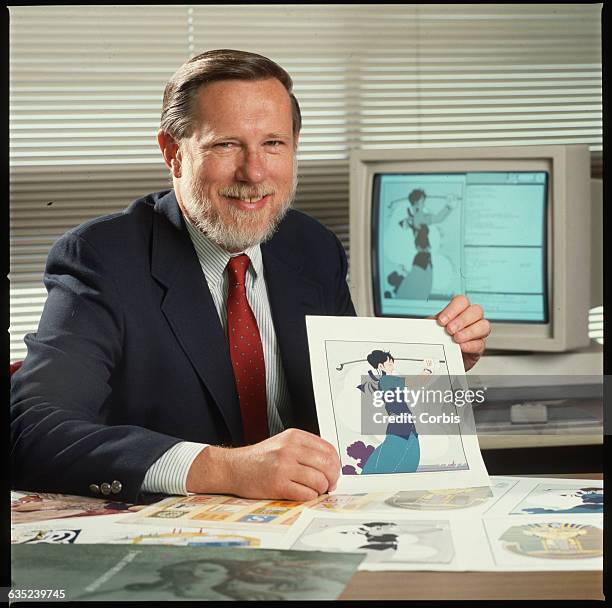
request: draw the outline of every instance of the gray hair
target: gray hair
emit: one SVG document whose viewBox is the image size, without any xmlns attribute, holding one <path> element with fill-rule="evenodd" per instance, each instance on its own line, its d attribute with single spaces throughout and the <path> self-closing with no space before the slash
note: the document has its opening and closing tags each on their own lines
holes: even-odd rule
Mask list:
<svg viewBox="0 0 612 608">
<path fill-rule="evenodd" d="M 193 131 L 195 114 L 195 102 L 199 88 L 203 85 L 216 81 L 229 80 L 233 79 L 251 81 L 275 78 L 281 82 L 291 98 L 293 134 L 296 138 L 301 128 L 301 114 L 298 102 L 292 91 L 293 81 L 289 74 L 275 62 L 261 55 L 249 52 L 227 49 L 218 49 L 205 52 L 190 59 L 179 68 L 167 83 L 164 92 L 160 124 L 160 128 L 171 135 L 177 142 L 191 135 Z"/>
</svg>

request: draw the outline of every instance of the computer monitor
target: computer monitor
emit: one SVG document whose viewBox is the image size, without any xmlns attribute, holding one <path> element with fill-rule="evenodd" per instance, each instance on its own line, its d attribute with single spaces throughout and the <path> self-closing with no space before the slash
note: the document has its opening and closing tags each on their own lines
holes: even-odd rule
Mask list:
<svg viewBox="0 0 612 608">
<path fill-rule="evenodd" d="M 447 148 L 398 150 L 361 150 L 351 153 L 350 214 L 350 264 L 349 281 L 357 312 L 362 316 L 428 317 L 441 310 L 454 295 L 461 293 L 482 306 L 493 326 L 487 348 L 522 351 L 566 351 L 588 345 L 587 322 L 590 297 L 590 158 L 587 145 L 555 146 Z"/>
</svg>

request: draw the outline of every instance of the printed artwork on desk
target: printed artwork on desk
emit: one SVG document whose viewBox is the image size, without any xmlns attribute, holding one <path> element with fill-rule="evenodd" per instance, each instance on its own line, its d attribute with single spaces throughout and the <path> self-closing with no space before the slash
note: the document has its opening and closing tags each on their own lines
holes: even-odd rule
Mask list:
<svg viewBox="0 0 612 608">
<path fill-rule="evenodd" d="M 403 518 L 390 519 L 374 514 L 367 518 L 362 515 L 359 519 L 336 516 L 323 516 L 312 512 L 303 515 L 297 528 L 289 532 L 286 541 L 288 547 L 294 550 L 336 551 L 366 553 L 362 566 L 371 565 L 415 564 L 431 566 L 440 565 L 450 565 L 455 554 L 449 521 L 435 519 L 425 520 L 410 520 Z"/>
<path fill-rule="evenodd" d="M 512 510 L 510 514 L 542 514 L 565 513 L 603 513 L 603 487 L 592 486 L 587 482 L 580 487 L 576 487 L 575 481 L 572 485 L 546 484 L 539 484 Z"/>
<path fill-rule="evenodd" d="M 11 544 L 55 543 L 72 544 L 129 544 L 142 546 L 155 545 L 224 547 L 259 548 L 278 548 L 282 546 L 278 539 L 283 537 L 275 532 L 267 533 L 263 531 L 242 532 L 238 530 L 217 528 L 186 528 L 132 524 L 128 527 L 122 524 L 123 514 L 112 518 L 101 519 L 94 517 L 89 518 L 81 517 L 76 520 L 51 520 L 38 525 L 19 524 L 11 527 Z"/>
<path fill-rule="evenodd" d="M 547 518 L 528 516 L 518 516 L 499 519 L 483 519 L 482 523 L 484 527 L 489 545 L 496 565 L 511 570 L 598 570 L 602 568 L 603 545 L 603 533 L 601 517 L 581 517 L 568 515 L 564 517 Z"/>
<path fill-rule="evenodd" d="M 510 527 L 500 538 L 506 550 L 511 552 L 536 558 L 553 559 L 579 559 L 601 557 L 603 553 L 602 531 L 599 527 L 587 524 L 567 523 L 562 523 L 554 521 L 547 521 Z"/>
<path fill-rule="evenodd" d="M 337 512 L 353 512 L 367 510 L 373 507 L 380 502 L 381 493 L 361 493 L 357 494 L 338 494 L 326 495 L 318 502 L 309 508 L 316 511 Z M 386 497 L 386 494 L 381 495 Z"/>
<path fill-rule="evenodd" d="M 121 523 L 140 523 L 153 525 L 168 524 L 191 528 L 212 527 L 229 527 L 240 529 L 258 529 L 284 531 L 296 521 L 304 507 L 311 506 L 322 500 L 321 497 L 309 502 L 245 499 L 219 495 L 195 495 L 184 497 L 172 497 L 147 507 L 136 515 L 123 519 Z"/>
<path fill-rule="evenodd" d="M 451 510 L 462 509 L 483 504 L 490 499 L 493 495 L 489 487 L 472 488 L 419 490 L 400 491 L 385 501 L 387 505 L 398 508 L 419 510 L 423 511 L 436 510 Z"/>
<path fill-rule="evenodd" d="M 52 493 L 30 492 L 23 492 L 11 491 L 11 523 L 18 524 L 39 522 L 52 519 L 115 514 L 137 511 L 143 507 L 139 505 L 133 505 L 101 498 L 95 498 Z"/>
<path fill-rule="evenodd" d="M 603 513 L 603 480 L 593 480 L 562 478 L 522 477 L 517 479 L 518 483 L 509 491 L 504 494 L 486 513 L 487 517 L 516 517 L 523 516 L 546 517 L 552 515 L 573 515 L 589 517 L 601 517 Z"/>
<path fill-rule="evenodd" d="M 484 513 L 489 508 L 502 496 L 516 484 L 519 480 L 501 479 L 491 477 L 491 487 L 486 486 L 470 488 L 420 490 L 406 490 L 398 492 L 385 500 L 385 505 L 395 508 L 422 511 L 446 511 L 467 510 L 474 512 Z"/>
<path fill-rule="evenodd" d="M 434 320 L 428 320 L 307 316 L 307 325 L 313 382 L 321 436 L 338 448 L 342 473 L 335 493 L 395 490 L 399 487 L 422 489 L 488 486 L 489 481 L 479 449 L 459 346 Z"/>
<path fill-rule="evenodd" d="M 262 549 L 254 551 L 240 548 L 139 546 L 105 545 L 74 545 L 68 549 L 61 545 L 41 545 L 36 548 L 18 544 L 12 551 L 12 579 L 16 588 L 54 589 L 60 587 L 66 590 L 66 600 L 108 600 L 258 600 L 263 601 L 286 600 L 335 600 L 344 589 L 364 556 L 357 554 L 302 552 Z"/>
<path fill-rule="evenodd" d="M 261 538 L 233 532 L 228 530 L 215 532 L 202 529 L 196 530 L 184 530 L 180 528 L 173 529 L 134 533 L 130 533 L 110 541 L 113 544 L 155 545 L 194 546 L 255 548 L 261 546 Z"/>
<path fill-rule="evenodd" d="M 72 544 L 76 542 L 81 533 L 81 529 L 72 528 L 58 529 L 44 529 L 30 528 L 26 526 L 14 526 L 11 530 L 11 544 L 37 544 L 41 543 L 62 544 Z"/>
</svg>

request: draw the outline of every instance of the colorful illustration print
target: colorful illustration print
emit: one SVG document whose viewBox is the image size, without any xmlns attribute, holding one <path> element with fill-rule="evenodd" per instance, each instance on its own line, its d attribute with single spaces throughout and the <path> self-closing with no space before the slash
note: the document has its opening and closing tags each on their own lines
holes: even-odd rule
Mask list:
<svg viewBox="0 0 612 608">
<path fill-rule="evenodd" d="M 413 473 L 448 472 L 458 470 L 469 470 L 461 434 L 457 406 L 446 396 L 453 393 L 444 350 L 439 344 L 419 345 L 362 341 L 325 340 L 327 374 L 343 476 L 362 476 Z M 414 354 L 416 347 L 422 354 L 422 358 Z M 424 397 L 426 388 L 428 392 L 428 401 Z"/>
<path fill-rule="evenodd" d="M 111 500 L 51 493 L 33 493 L 11 492 L 11 520 L 12 524 L 30 523 L 53 519 L 73 517 L 116 514 L 140 509 L 143 507 L 121 502 L 115 502 Z"/>
<path fill-rule="evenodd" d="M 512 510 L 511 514 L 594 513 L 603 513 L 603 487 L 582 487 L 539 484 Z"/>
<path fill-rule="evenodd" d="M 576 559 L 601 557 L 603 553 L 603 536 L 601 528 L 592 525 L 552 522 L 543 522 L 510 527 L 500 538 L 506 550 L 518 554 L 536 558 L 555 559 Z"/>
<path fill-rule="evenodd" d="M 164 519 L 171 519 L 182 527 L 202 527 L 204 521 L 208 525 L 256 525 L 269 525 L 279 527 L 282 531 L 292 524 L 297 518 L 304 507 L 316 504 L 322 497 L 306 503 L 290 501 L 243 499 L 228 496 L 216 495 L 199 495 L 193 496 L 167 499 L 159 503 L 148 507 L 142 511 L 137 520 L 141 523 L 155 524 Z"/>
<path fill-rule="evenodd" d="M 485 487 L 457 489 L 442 489 L 406 491 L 399 492 L 384 501 L 389 506 L 405 509 L 424 510 L 446 510 L 461 509 L 478 505 L 483 503 L 490 499 L 493 495 L 489 487 Z"/>
<path fill-rule="evenodd" d="M 206 531 L 202 529 L 198 530 L 190 530 L 174 529 L 169 531 L 132 535 L 119 538 L 111 543 L 116 544 L 135 544 L 142 545 L 157 544 L 181 546 L 235 547 L 248 547 L 252 548 L 259 547 L 261 543 L 260 539 L 256 537 L 229 532 L 223 533 L 224 532 L 215 533 Z"/>
<path fill-rule="evenodd" d="M 41 543 L 64 544 L 73 544 L 81 533 L 81 529 L 63 529 L 39 530 L 21 527 L 17 528 L 13 528 L 11 532 L 11 544 L 36 544 Z"/>
</svg>

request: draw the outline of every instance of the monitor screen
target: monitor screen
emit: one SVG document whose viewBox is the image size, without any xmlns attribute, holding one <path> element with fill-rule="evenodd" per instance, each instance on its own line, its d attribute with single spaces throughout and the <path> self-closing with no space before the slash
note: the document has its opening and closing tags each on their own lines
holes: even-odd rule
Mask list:
<svg viewBox="0 0 612 608">
<path fill-rule="evenodd" d="M 548 323 L 547 236 L 547 209 L 548 175 L 547 171 L 466 171 L 453 173 L 374 173 L 372 196 L 372 274 L 375 315 L 380 316 L 428 317 L 439 312 L 455 294 L 463 294 L 483 307 L 486 317 L 493 321 L 542 324 Z"/>
</svg>

